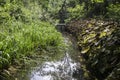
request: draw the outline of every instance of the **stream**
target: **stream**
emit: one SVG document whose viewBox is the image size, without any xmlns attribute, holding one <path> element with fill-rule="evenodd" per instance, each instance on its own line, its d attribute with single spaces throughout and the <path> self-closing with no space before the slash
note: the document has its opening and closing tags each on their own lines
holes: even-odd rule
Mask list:
<svg viewBox="0 0 120 80">
<path fill-rule="evenodd" d="M 59 58 L 61 59 L 57 59 L 53 61 L 51 61 L 47 60 L 41 63 L 36 67 L 33 67 L 28 70 L 26 74 L 25 72 L 25 76 L 23 73 L 24 73 L 23 71 L 22 75 L 20 71 L 18 78 L 17 76 L 17 80 L 84 80 L 82 68 L 81 70 L 80 65 L 81 65 L 80 62 L 76 59 L 78 59 L 78 56 L 79 52 L 75 44 L 75 42 L 74 44 L 72 40 L 71 42 L 71 38 L 67 35 L 64 34 L 63 36 L 64 38 L 64 42 L 67 46 L 67 47 L 64 52 L 62 57 Z M 59 56 L 59 53 L 58 54 Z"/>
</svg>

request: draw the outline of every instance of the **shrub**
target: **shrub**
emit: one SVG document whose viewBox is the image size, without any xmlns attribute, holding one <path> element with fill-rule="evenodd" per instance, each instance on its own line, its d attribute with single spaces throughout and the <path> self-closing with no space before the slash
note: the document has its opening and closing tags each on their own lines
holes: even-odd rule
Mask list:
<svg viewBox="0 0 120 80">
<path fill-rule="evenodd" d="M 110 18 L 114 19 L 118 21 L 120 20 L 120 4 L 110 4 L 108 8 L 108 11 L 107 16 Z"/>
</svg>

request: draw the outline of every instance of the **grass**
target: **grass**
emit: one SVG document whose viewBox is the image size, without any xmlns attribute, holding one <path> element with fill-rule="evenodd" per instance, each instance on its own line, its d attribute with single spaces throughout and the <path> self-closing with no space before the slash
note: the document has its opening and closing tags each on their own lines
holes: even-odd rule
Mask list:
<svg viewBox="0 0 120 80">
<path fill-rule="evenodd" d="M 12 20 L 5 23 L 0 26 L 0 69 L 7 68 L 10 64 L 14 63 L 12 62 L 14 59 L 18 59 L 22 56 L 30 55 L 28 54 L 33 51 L 37 48 L 40 47 L 38 48 L 44 49 L 48 46 L 60 47 L 63 39 L 62 38 L 61 34 L 55 30 L 55 27 L 46 22 L 36 21 L 25 24 L 19 21 L 14 21 Z"/>
</svg>

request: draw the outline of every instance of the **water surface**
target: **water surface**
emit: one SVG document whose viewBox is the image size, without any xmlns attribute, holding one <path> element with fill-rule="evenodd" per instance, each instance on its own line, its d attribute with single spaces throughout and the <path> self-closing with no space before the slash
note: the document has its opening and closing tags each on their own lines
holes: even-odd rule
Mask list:
<svg viewBox="0 0 120 80">
<path fill-rule="evenodd" d="M 51 61 L 47 60 L 41 63 L 35 67 L 31 67 L 28 71 L 26 71 L 27 73 L 25 75 L 21 74 L 23 75 L 22 78 L 17 79 L 20 80 L 24 80 L 22 79 L 29 80 L 84 80 L 83 75 L 82 77 L 83 73 L 83 72 L 81 68 L 80 67 L 81 64 L 76 60 L 78 56 L 75 55 L 78 54 L 79 51 L 78 50 L 75 45 L 71 40 L 71 38 L 68 38 L 70 37 L 64 35 L 64 42 L 67 46 L 66 50 L 65 48 L 64 51 L 63 56 L 58 59 Z M 56 54 L 60 55 L 61 53 L 60 54 L 58 53 Z M 20 73 L 19 76 L 20 78 Z M 55 55 L 54 56 L 55 58 Z"/>
</svg>

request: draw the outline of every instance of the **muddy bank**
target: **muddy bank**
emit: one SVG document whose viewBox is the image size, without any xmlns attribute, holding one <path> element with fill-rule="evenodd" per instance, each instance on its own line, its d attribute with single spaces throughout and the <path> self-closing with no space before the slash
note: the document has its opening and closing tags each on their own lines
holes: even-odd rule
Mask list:
<svg viewBox="0 0 120 80">
<path fill-rule="evenodd" d="M 94 79 L 101 80 L 119 80 L 120 78 L 120 58 L 119 60 L 120 54 L 120 24 L 116 23 L 118 22 L 111 21 L 107 21 L 93 19 L 89 19 L 85 20 L 75 20 L 68 22 L 65 28 L 66 31 L 76 37 L 77 41 L 77 44 L 79 48 L 80 52 L 80 54 L 84 57 L 87 70 L 89 70 L 90 73 L 89 76 L 90 77 L 89 80 L 96 80 Z"/>
</svg>

